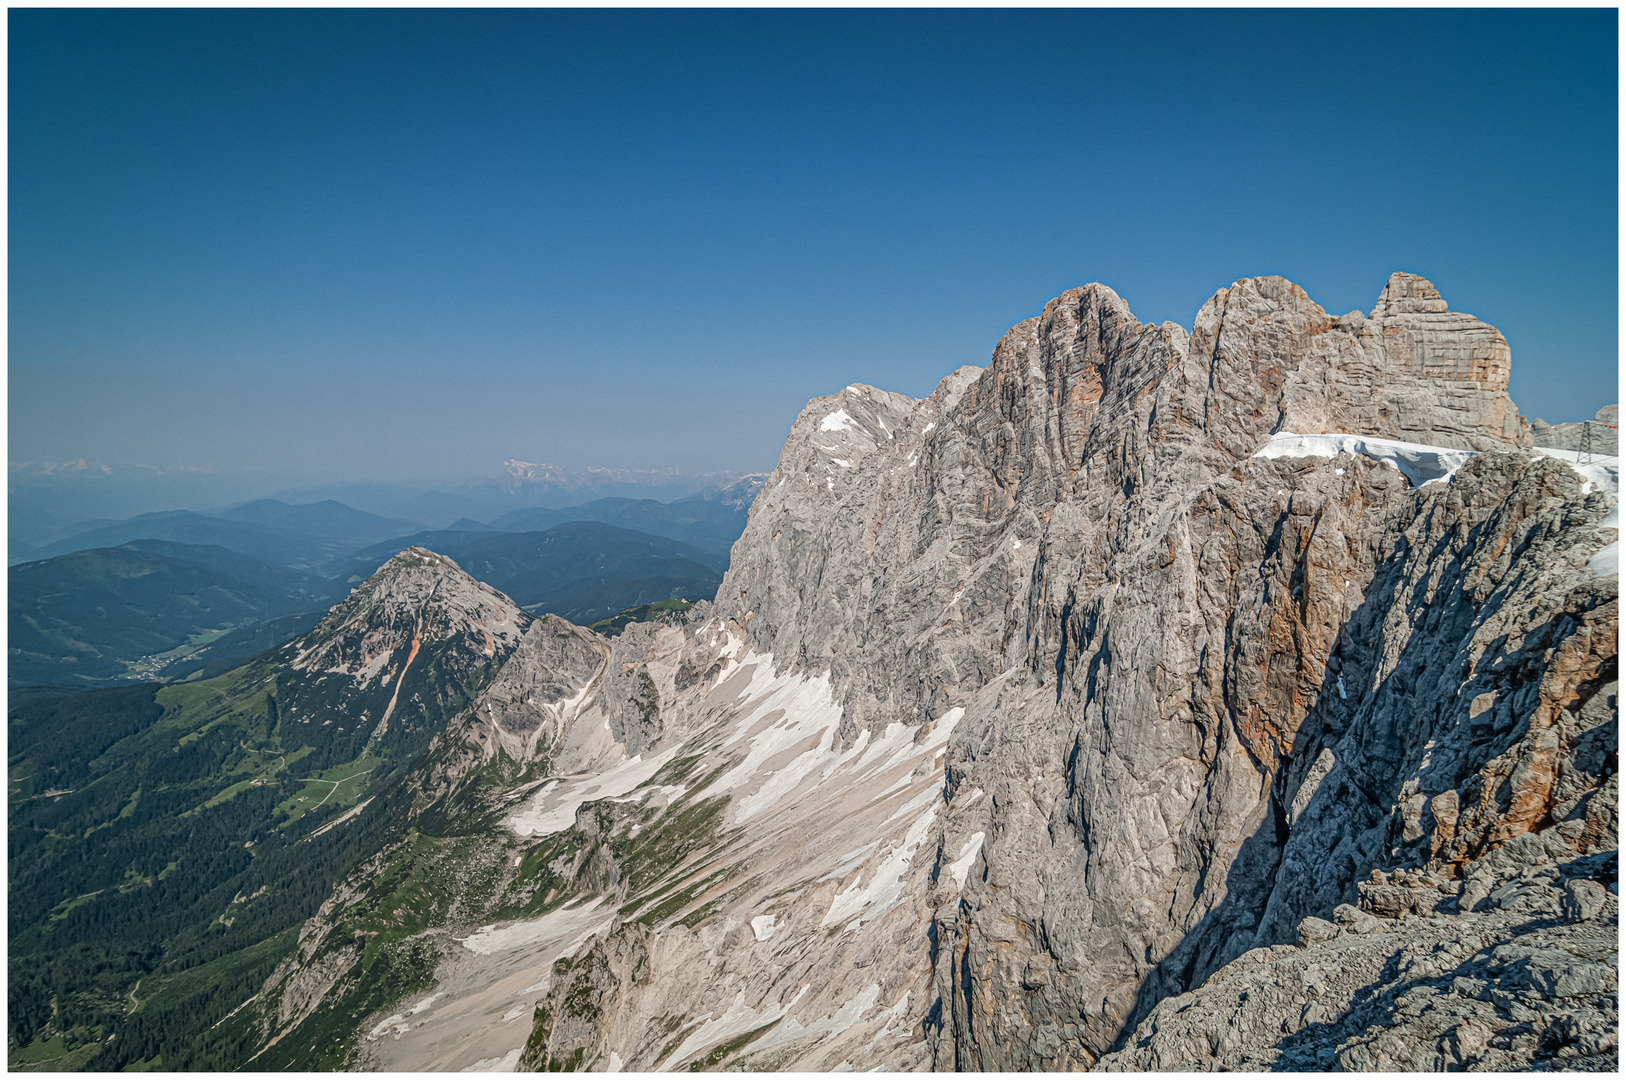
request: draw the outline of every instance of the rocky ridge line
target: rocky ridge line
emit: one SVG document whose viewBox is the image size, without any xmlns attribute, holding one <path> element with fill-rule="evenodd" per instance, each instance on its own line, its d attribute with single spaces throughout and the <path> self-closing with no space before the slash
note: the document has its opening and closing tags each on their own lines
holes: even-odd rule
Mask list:
<svg viewBox="0 0 1626 1080">
<path fill-rule="evenodd" d="M 1531 431 L 1505 394 L 1511 357 L 1499 332 L 1447 306 L 1423 278 L 1395 274 L 1371 313 L 1332 317 L 1282 278 L 1241 280 L 1206 303 L 1191 328 L 1144 325 L 1103 285 L 1070 290 L 1003 337 L 987 369 L 961 368 L 921 402 L 856 385 L 807 406 L 754 505 L 716 602 L 679 627 L 635 626 L 609 644 L 559 629 L 551 652 L 534 626 L 515 655 L 536 660 L 497 680 L 437 745 L 436 799 L 494 769 L 516 787 L 481 797 L 504 814 L 497 893 L 524 903 L 524 917 L 473 931 L 435 978 L 478 1001 L 499 1001 L 497 973 L 538 965 L 513 1008 L 536 1008 L 521 1068 L 917 1068 L 1209 1067 L 1235 1062 L 1400 1062 L 1381 1034 L 1397 1015 L 1423 1017 L 1442 1061 L 1475 1066 L 1610 1060 L 1602 998 L 1560 994 L 1551 950 L 1581 942 L 1590 965 L 1613 965 L 1598 928 L 1614 911 L 1617 580 L 1589 565 L 1616 536 L 1615 493 L 1531 449 Z M 502 1059 L 501 1025 L 430 1009 L 371 1050 L 383 1064 L 445 1068 Z M 1451 477 L 1422 485 L 1366 454 L 1259 456 L 1280 433 L 1341 433 L 1474 453 Z M 1321 1013 L 1267 994 L 1219 1033 L 1226 986 L 1311 970 Z"/>
<path fill-rule="evenodd" d="M 919 405 L 856 386 L 805 409 L 740 541 L 717 603 L 755 645 L 794 667 L 828 671 L 846 709 L 845 738 L 896 719 L 918 723 L 959 704 L 969 709 L 947 759 L 947 794 L 991 793 L 963 814 L 951 808 L 941 832 L 939 863 L 953 862 L 972 836 L 984 836 L 965 895 L 937 913 L 938 1066 L 1015 1069 L 1091 1063 L 1161 994 L 1196 984 L 1260 933 L 1292 933 L 1256 919 L 1272 895 L 1292 826 L 1284 820 L 1319 758 L 1329 691 L 1338 685 L 1340 642 L 1352 614 L 1384 612 L 1393 597 L 1370 595 L 1374 578 L 1407 552 L 1388 543 L 1418 520 L 1433 530 L 1471 529 L 1453 495 L 1484 482 L 1489 505 L 1529 485 L 1551 493 L 1541 532 L 1601 520 L 1612 496 L 1583 496 L 1568 469 L 1528 457 L 1529 429 L 1505 394 L 1510 358 L 1500 333 L 1471 317 L 1452 313 L 1426 280 L 1395 274 L 1372 313 L 1332 318 L 1281 278 L 1240 281 L 1204 306 L 1191 330 L 1140 325 L 1111 291 L 1096 285 L 1066 293 L 1002 339 L 986 372 L 959 371 Z M 1417 492 L 1389 467 L 1354 456 L 1265 463 L 1252 455 L 1277 431 L 1340 432 L 1481 451 L 1475 478 Z M 1595 634 L 1545 693 L 1552 718 L 1610 658 Z M 1460 777 L 1433 775 L 1409 791 L 1374 791 L 1383 833 L 1423 795 L 1453 790 Z M 1322 890 L 1352 901 L 1355 879 L 1394 854 L 1372 839 L 1352 864 L 1320 878 Z M 1403 618 L 1394 635 L 1437 634 L 1443 655 L 1460 650 L 1472 625 L 1439 625 L 1424 602 L 1420 627 Z M 1445 682 L 1408 707 L 1434 709 L 1465 728 L 1472 696 Z M 1573 555 L 1556 562 L 1535 589 L 1554 598 L 1593 576 Z M 1538 823 L 1479 810 L 1496 843 Z M 1581 530 L 1564 545 L 1587 556 L 1611 535 Z M 1412 559 L 1415 574 L 1438 575 L 1451 559 Z M 1587 601 L 1605 628 L 1615 616 L 1611 601 Z M 1406 685 L 1377 670 L 1370 694 Z M 1506 713 L 1515 728 L 1530 714 L 1528 698 Z M 1402 740 L 1380 723 L 1367 740 Z"/>
</svg>

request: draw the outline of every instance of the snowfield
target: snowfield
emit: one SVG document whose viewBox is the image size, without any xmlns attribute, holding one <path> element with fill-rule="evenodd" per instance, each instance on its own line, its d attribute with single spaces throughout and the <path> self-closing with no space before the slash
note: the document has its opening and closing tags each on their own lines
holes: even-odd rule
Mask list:
<svg viewBox="0 0 1626 1080">
<path fill-rule="evenodd" d="M 1473 451 L 1340 433 L 1301 434 L 1282 432 L 1275 435 L 1252 456 L 1260 458 L 1336 457 L 1340 453 L 1355 454 L 1385 462 L 1403 473 L 1414 486 L 1449 480 L 1477 451 Z M 1537 447 L 1534 453 L 1568 463 L 1590 486 L 1584 490 L 1606 491 L 1619 497 L 1619 457 L 1593 455 L 1587 466 L 1579 464 L 1580 455 L 1574 451 Z"/>
<path fill-rule="evenodd" d="M 1476 452 L 1340 433 L 1302 434 L 1283 432 L 1273 436 L 1267 444 L 1252 456 L 1263 458 L 1335 457 L 1341 453 L 1359 455 L 1385 462 L 1403 473 L 1414 486 L 1437 481 L 1446 481 Z"/>
<path fill-rule="evenodd" d="M 1537 447 L 1535 453 L 1566 462 L 1589 483 L 1594 486 L 1586 490 L 1606 491 L 1619 497 L 1619 456 L 1602 457 L 1594 454 L 1587 465 L 1579 464 L 1580 454 L 1574 451 L 1541 447 Z"/>
</svg>

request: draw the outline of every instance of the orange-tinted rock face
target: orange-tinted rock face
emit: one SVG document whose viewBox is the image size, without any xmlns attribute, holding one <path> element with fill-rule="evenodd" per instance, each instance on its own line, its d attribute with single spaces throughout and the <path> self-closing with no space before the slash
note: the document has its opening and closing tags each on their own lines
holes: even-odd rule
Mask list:
<svg viewBox="0 0 1626 1080">
<path fill-rule="evenodd" d="M 1102 1065 L 1150 1011 L 1200 1054 L 1165 1045 L 1137 1062 L 1269 1066 L 1239 1045 L 1334 1027 L 1321 989 L 1354 995 L 1381 977 L 1442 989 L 1452 965 L 1492 951 L 1512 917 L 1605 911 L 1603 850 L 1617 844 L 1616 580 L 1586 567 L 1615 531 L 1602 524 L 1615 502 L 1562 463 L 1521 452 L 1530 435 L 1506 395 L 1509 350 L 1494 328 L 1452 311 L 1423 278 L 1395 274 L 1372 311 L 1333 317 L 1282 278 L 1240 280 L 1204 305 L 1191 328 L 1145 325 L 1104 285 L 1069 290 L 1003 337 L 987 370 L 960 369 L 921 402 L 857 384 L 807 406 L 754 506 L 715 605 L 684 626 L 630 628 L 612 644 L 544 621 L 507 635 L 494 617 L 466 618 L 471 657 L 506 664 L 435 745 L 419 803 L 485 798 L 527 842 L 511 868 L 524 873 L 561 932 L 602 934 L 541 983 L 506 966 L 484 970 L 538 1007 L 522 1063 L 539 1067 L 1068 1069 Z M 418 673 L 438 670 L 437 634 L 415 605 L 410 618 L 373 620 L 310 655 L 365 670 L 401 719 Z M 1386 921 L 1505 903 L 1507 918 L 1468 947 L 1298 966 L 1286 990 L 1268 974 L 1296 954 L 1342 948 Z M 1255 456 L 1281 432 L 1340 432 L 1468 450 L 1452 478 L 1420 485 L 1352 439 L 1337 457 Z M 1375 1040 L 1293 1059 L 1299 1067 L 1470 1064 L 1493 1029 L 1433 1024 L 1424 1058 L 1392 1055 Z M 1613 972 L 1551 958 L 1507 976 L 1605 995 Z M 1182 1012 L 1211 975 L 1232 993 L 1196 1022 Z M 479 791 L 544 760 L 522 791 Z M 1589 867 L 1559 875 L 1553 863 L 1588 853 Z M 293 977 L 282 1003 L 314 1001 Z"/>
<path fill-rule="evenodd" d="M 1571 816 L 1577 793 L 1560 782 L 1583 737 L 1594 728 L 1581 720 L 1586 707 L 1607 708 L 1596 696 L 1608 693 L 1616 677 L 1618 601 L 1612 600 L 1594 609 L 1570 614 L 1577 624 L 1561 640 L 1554 641 L 1537 689 L 1537 698 L 1521 736 L 1503 753 L 1487 762 L 1463 786 L 1466 799 L 1449 842 L 1441 847 L 1440 860 L 1446 863 L 1463 863 L 1522 834 L 1552 827 Z M 1580 854 L 1596 849 L 1604 817 L 1601 805 L 1581 820 L 1587 825 L 1574 833 L 1571 844 Z"/>
<path fill-rule="evenodd" d="M 1289 940 L 1296 919 L 1353 899 L 1353 881 L 1372 867 L 1409 860 L 1446 867 L 1562 812 L 1602 836 L 1604 815 L 1581 800 L 1562 810 L 1565 775 L 1598 777 L 1574 764 L 1586 731 L 1556 719 L 1576 687 L 1603 671 L 1597 658 L 1569 667 L 1521 644 L 1532 611 L 1549 612 L 1554 643 L 1574 636 L 1555 609 L 1572 585 L 1538 574 L 1556 559 L 1573 577 L 1584 530 L 1608 508 L 1585 499 L 1565 466 L 1505 455 L 1476 459 L 1451 482 L 1416 490 L 1393 468 L 1362 457 L 1263 460 L 1252 456 L 1277 432 L 1342 432 L 1481 452 L 1529 446 L 1530 431 L 1506 394 L 1510 350 L 1496 329 L 1450 309 L 1428 281 L 1397 273 L 1370 312 L 1333 316 L 1281 277 L 1240 280 L 1205 303 L 1191 329 L 1140 324 L 1117 294 L 1098 284 L 1067 291 L 1001 338 L 986 371 L 959 371 L 922 403 L 855 386 L 805 409 L 741 540 L 718 603 L 760 649 L 832 675 L 849 741 L 958 706 L 968 711 L 945 760 L 948 789 L 988 793 L 941 841 L 949 863 L 974 831 L 985 835 L 980 874 L 937 919 L 944 1066 L 1018 1068 L 1089 1064 L 1149 1000 L 1179 990 L 1254 941 Z M 1468 714 L 1502 671 L 1535 667 L 1480 715 Z M 1549 746 L 1522 734 L 1546 722 L 1563 733 Z"/>
</svg>

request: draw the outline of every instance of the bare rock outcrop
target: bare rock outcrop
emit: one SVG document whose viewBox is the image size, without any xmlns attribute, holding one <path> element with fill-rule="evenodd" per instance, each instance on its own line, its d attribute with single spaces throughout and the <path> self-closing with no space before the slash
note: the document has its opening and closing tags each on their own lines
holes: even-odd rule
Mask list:
<svg viewBox="0 0 1626 1080">
<path fill-rule="evenodd" d="M 1486 869 L 1497 883 L 1494 901 L 1477 915 L 1458 913 L 1448 899 L 1429 909 L 1380 916 L 1345 907 L 1339 924 L 1308 917 L 1299 928 L 1298 943 L 1256 947 L 1220 969 L 1199 989 L 1161 1001 L 1121 1049 L 1097 1064 L 1104 1071 L 1511 1071 L 1538 1068 L 1613 1072 L 1618 1061 L 1618 884 L 1615 854 L 1554 862 L 1539 844 L 1523 844 L 1534 864 Z"/>
<path fill-rule="evenodd" d="M 477 768 L 491 767 L 511 781 L 530 771 L 547 770 L 549 754 L 559 746 L 580 702 L 607 665 L 610 647 L 603 639 L 556 616 L 546 615 L 531 623 L 505 663 L 469 709 L 455 717 L 430 743 L 430 761 L 420 782 L 420 803 L 450 796 Z"/>
<path fill-rule="evenodd" d="M 1605 990 L 1617 826 L 1617 581 L 1601 551 L 1619 539 L 1609 483 L 1531 450 L 1532 432 L 1507 395 L 1510 350 L 1495 328 L 1451 310 L 1428 281 L 1396 273 L 1370 313 L 1333 317 L 1282 278 L 1240 280 L 1205 303 L 1191 327 L 1141 324 L 1106 286 L 1074 288 L 1004 335 L 986 369 L 961 368 L 920 401 L 858 385 L 808 404 L 756 500 L 716 600 L 681 626 L 633 626 L 612 644 L 567 628 L 530 628 L 503 672 L 436 746 L 447 775 L 509 760 L 512 788 L 489 793 L 505 828 L 498 920 L 460 937 L 464 954 L 586 937 L 544 971 L 492 960 L 492 982 L 533 1018 L 525 1047 L 487 1024 L 490 1052 L 536 1068 L 1053 1069 L 1087 1067 L 1515 1067 L 1535 1061 L 1611 1062 Z M 1399 442 L 1453 463 L 1426 482 L 1377 451 Z M 1327 439 L 1278 452 L 1284 434 L 1361 436 L 1322 455 Z M 1433 1057 L 1396 1050 L 1388 1030 L 1425 1040 Z M 432 1010 L 409 1037 L 434 1040 Z"/>
<path fill-rule="evenodd" d="M 349 761 L 368 744 L 418 752 L 469 702 L 471 691 L 481 689 L 514 652 L 532 619 L 501 592 L 469 576 L 448 557 L 413 546 L 390 559 L 306 634 L 281 648 L 286 667 L 278 683 L 276 709 L 282 725 L 301 725 L 302 738 L 317 741 L 317 760 Z"/>
<path fill-rule="evenodd" d="M 1607 456 L 1618 456 L 1619 405 L 1607 405 L 1599 409 L 1592 421 L 1551 424 L 1539 419 L 1531 419 L 1532 437 L 1536 446 L 1579 452 L 1589 440 L 1591 453 Z"/>
<path fill-rule="evenodd" d="M 1246 948 L 1355 898 L 1355 879 L 1398 854 L 1453 867 L 1563 812 L 1576 851 L 1611 842 L 1607 769 L 1583 744 L 1592 723 L 1575 712 L 1611 679 L 1615 584 L 1584 564 L 1612 535 L 1600 523 L 1614 497 L 1586 494 L 1567 466 L 1529 456 L 1530 430 L 1506 395 L 1510 356 L 1500 333 L 1447 307 L 1426 280 L 1395 274 L 1370 316 L 1330 317 L 1293 284 L 1272 277 L 1238 282 L 1205 305 L 1191 330 L 1138 324 L 1119 297 L 1098 284 L 1068 292 L 1004 337 L 985 372 L 959 371 L 919 404 L 857 386 L 806 408 L 752 513 L 716 603 L 756 647 L 801 670 L 827 672 L 845 709 L 844 738 L 967 708 L 946 760 L 946 794 L 988 792 L 975 811 L 946 816 L 938 859 L 953 862 L 970 834 L 983 838 L 963 894 L 935 914 L 938 1067 L 1001 1069 L 1090 1065 L 1161 998 L 1193 986 Z M 1416 490 L 1394 469 L 1361 456 L 1264 460 L 1253 455 L 1282 431 L 1344 433 L 1485 452 L 1451 481 Z M 1323 811 L 1345 787 L 1343 837 L 1333 837 Z M 1544 674 L 1497 693 L 1490 670 Z M 1319 855 L 1308 880 L 1287 864 L 1299 849 Z M 1481 717 L 1487 693 L 1502 704 L 1494 727 Z M 1558 774 L 1572 776 L 1572 795 L 1557 798 Z M 1600 804 L 1589 834 L 1582 802 Z"/>
</svg>

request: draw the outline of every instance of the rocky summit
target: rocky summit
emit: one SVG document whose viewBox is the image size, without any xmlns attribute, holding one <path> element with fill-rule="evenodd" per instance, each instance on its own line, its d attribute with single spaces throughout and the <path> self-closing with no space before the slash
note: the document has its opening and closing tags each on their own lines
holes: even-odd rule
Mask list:
<svg viewBox="0 0 1626 1080">
<path fill-rule="evenodd" d="M 1104 285 L 1072 289 L 1005 334 L 986 369 L 961 368 L 922 401 L 858 385 L 808 404 L 756 499 L 718 596 L 678 625 L 633 624 L 617 638 L 464 602 L 502 666 L 431 741 L 403 806 L 403 830 L 338 885 L 251 1006 L 262 1065 L 318 1061 L 289 1047 L 331 1046 L 326 1063 L 388 1069 L 1429 1069 L 1616 1068 L 1618 459 L 1541 446 L 1507 394 L 1511 351 L 1496 328 L 1456 311 L 1422 277 L 1394 274 L 1371 312 L 1332 316 L 1282 278 L 1243 279 L 1205 303 L 1191 328 L 1144 324 Z M 372 671 L 386 685 L 424 628 L 402 622 L 384 637 L 300 652 L 295 666 Z"/>
<path fill-rule="evenodd" d="M 400 744 L 411 753 L 417 751 L 466 704 L 470 692 L 492 676 L 514 650 L 531 619 L 505 595 L 465 574 L 451 559 L 414 546 L 391 558 L 329 613 L 313 630 L 282 649 L 286 667 L 280 681 L 278 707 L 285 723 L 309 726 L 306 736 L 339 738 L 319 730 L 335 724 L 349 733 L 335 761 L 372 746 Z"/>
</svg>

